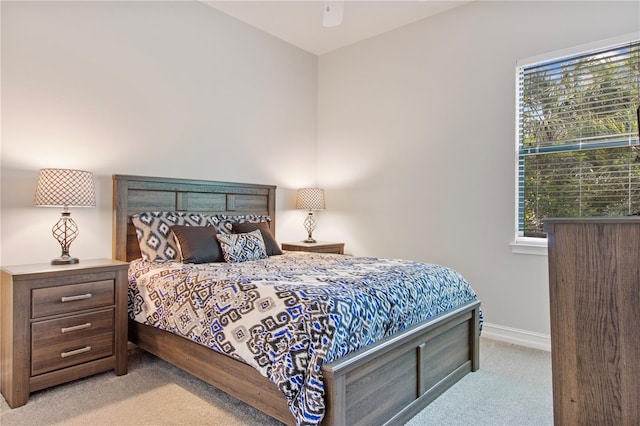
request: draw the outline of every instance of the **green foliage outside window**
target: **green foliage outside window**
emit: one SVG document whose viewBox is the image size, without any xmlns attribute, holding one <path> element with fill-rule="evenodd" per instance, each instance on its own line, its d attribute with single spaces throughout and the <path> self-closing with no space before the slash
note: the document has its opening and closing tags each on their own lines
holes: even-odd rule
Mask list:
<svg viewBox="0 0 640 426">
<path fill-rule="evenodd" d="M 640 150 L 638 146 L 637 108 L 640 103 L 640 41 L 621 46 L 545 63 L 520 68 L 519 119 L 519 195 L 518 221 L 520 236 L 544 237 L 541 220 L 550 217 L 579 217 L 628 215 L 640 211 Z"/>
</svg>

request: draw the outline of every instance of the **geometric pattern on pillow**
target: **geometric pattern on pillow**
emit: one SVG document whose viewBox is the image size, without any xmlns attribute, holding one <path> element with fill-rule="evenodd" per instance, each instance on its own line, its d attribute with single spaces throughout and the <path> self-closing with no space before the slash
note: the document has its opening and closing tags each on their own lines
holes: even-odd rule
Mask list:
<svg viewBox="0 0 640 426">
<path fill-rule="evenodd" d="M 225 261 L 230 263 L 241 262 L 263 259 L 267 258 L 265 245 L 260 229 L 255 230 L 247 233 L 233 234 L 216 234 L 221 247 Z"/>
<path fill-rule="evenodd" d="M 217 215 L 207 216 L 212 226 L 216 227 L 217 232 L 223 234 L 230 234 L 233 232 L 232 228 L 233 224 L 252 223 L 271 222 L 271 219 L 269 215 L 261 215 L 257 214 L 253 215 L 228 215 L 221 214 Z"/>
<path fill-rule="evenodd" d="M 268 256 L 278 255 L 282 255 L 283 253 L 278 243 L 271 232 L 267 222 L 261 222 L 257 223 L 249 222 L 243 223 L 234 223 L 232 227 L 234 233 L 246 233 L 257 229 L 260 230 L 266 247 L 266 252 Z"/>
<path fill-rule="evenodd" d="M 210 224 L 203 215 L 198 213 L 157 211 L 158 212 L 143 212 L 132 215 L 131 219 L 136 231 L 142 257 L 146 261 L 164 262 L 174 260 L 178 257 L 178 248 L 170 227 L 174 225 L 197 226 L 206 226 Z"/>
</svg>

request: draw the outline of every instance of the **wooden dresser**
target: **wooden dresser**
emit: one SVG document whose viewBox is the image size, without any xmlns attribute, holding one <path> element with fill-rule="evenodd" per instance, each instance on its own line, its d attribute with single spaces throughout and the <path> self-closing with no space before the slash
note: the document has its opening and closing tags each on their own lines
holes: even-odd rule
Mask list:
<svg viewBox="0 0 640 426">
<path fill-rule="evenodd" d="M 636 217 L 618 218 L 550 219 L 544 222 L 544 228 L 548 235 L 548 248 L 554 421 L 555 425 L 640 425 L 640 218 Z"/>
<path fill-rule="evenodd" d="M 127 374 L 127 263 L 106 259 L 84 260 L 74 265 L 61 265 L 39 264 L 2 267 L 0 295 L 0 389 L 11 408 L 26 404 L 30 392 L 112 369 L 119 375 Z"/>
</svg>

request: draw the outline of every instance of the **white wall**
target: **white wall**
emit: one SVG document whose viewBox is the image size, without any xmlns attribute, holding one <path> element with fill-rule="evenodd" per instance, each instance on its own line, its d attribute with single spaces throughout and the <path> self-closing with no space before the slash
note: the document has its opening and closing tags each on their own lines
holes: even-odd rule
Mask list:
<svg viewBox="0 0 640 426">
<path fill-rule="evenodd" d="M 61 214 L 58 209 L 32 207 L 38 169 L 47 167 L 80 168 L 95 173 L 98 195 L 98 208 L 71 210 L 81 234 L 71 247 L 71 254 L 80 258 L 111 257 L 112 174 L 130 174 L 272 184 L 278 185 L 278 210 L 277 237 L 283 241 L 304 238 L 303 212 L 292 210 L 293 187 L 316 184 L 317 58 L 198 2 L 1 2 L 2 45 L 1 252 L 0 265 L 45 262 L 60 255 L 60 247 L 49 231 Z"/>
<path fill-rule="evenodd" d="M 407 258 L 441 263 L 459 269 L 472 283 L 482 299 L 486 322 L 548 335 L 547 257 L 512 254 L 509 247 L 514 229 L 514 68 L 518 59 L 640 30 L 639 2 L 477 2 L 317 58 L 196 2 L 1 2 L 2 67 L 0 265 L 46 261 L 59 255 L 59 246 L 49 233 L 60 211 L 31 206 L 39 167 L 81 168 L 95 172 L 98 195 L 97 209 L 75 209 L 72 214 L 81 230 L 70 251 L 79 258 L 111 257 L 111 175 L 115 173 L 278 184 L 278 240 L 298 240 L 304 236 L 301 212 L 291 210 L 294 188 L 319 183 L 327 188 L 328 209 L 318 215 L 317 239 L 346 241 L 348 253 Z"/>
<path fill-rule="evenodd" d="M 322 226 L 332 230 L 331 238 L 346 240 L 349 252 L 365 255 L 408 258 L 439 263 L 456 268 L 469 279 L 482 300 L 486 322 L 549 336 L 547 257 L 512 254 L 509 245 L 514 236 L 515 65 L 516 60 L 640 30 L 640 2 L 479 2 L 467 5 L 320 57 L 319 66 L 319 179 L 332 198 L 331 209 L 325 212 Z"/>
</svg>

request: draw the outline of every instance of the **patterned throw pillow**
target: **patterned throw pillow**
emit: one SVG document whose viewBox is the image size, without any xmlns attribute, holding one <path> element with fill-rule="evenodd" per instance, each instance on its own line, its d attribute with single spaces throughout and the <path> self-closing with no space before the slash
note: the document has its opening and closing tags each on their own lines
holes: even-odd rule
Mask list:
<svg viewBox="0 0 640 426">
<path fill-rule="evenodd" d="M 271 232 L 269 226 L 267 222 L 251 223 L 253 222 L 248 222 L 244 223 L 237 223 L 232 225 L 233 233 L 246 233 L 258 229 L 261 231 L 262 237 L 266 248 L 266 252 L 268 256 L 277 255 L 282 255 L 283 253 L 278 243 Z"/>
<path fill-rule="evenodd" d="M 178 249 L 175 240 L 171 232 L 171 226 L 175 225 L 198 226 L 206 226 L 210 224 L 202 215 L 197 213 L 177 212 L 142 212 L 131 216 L 131 220 L 135 228 L 141 252 L 142 258 L 147 261 L 165 262 L 177 259 Z"/>
<path fill-rule="evenodd" d="M 260 230 L 257 229 L 249 233 L 233 234 L 218 234 L 217 237 L 221 247 L 225 261 L 230 263 L 235 262 L 240 262 L 263 259 L 267 258 L 265 245 Z"/>
<path fill-rule="evenodd" d="M 234 224 L 252 223 L 271 222 L 271 219 L 269 215 L 235 215 L 237 216 L 219 214 L 219 215 L 208 216 L 211 225 L 216 227 L 218 233 L 226 234 L 230 234 L 233 232 L 232 228 Z"/>
</svg>

